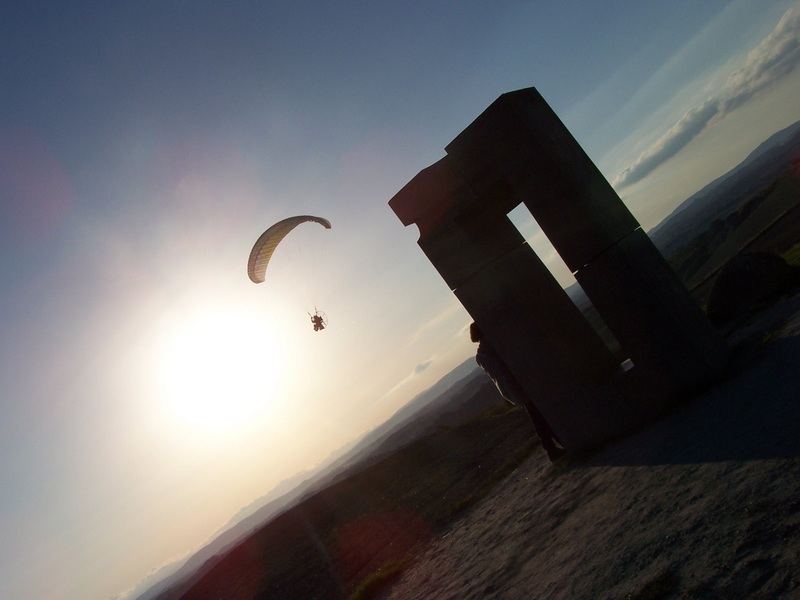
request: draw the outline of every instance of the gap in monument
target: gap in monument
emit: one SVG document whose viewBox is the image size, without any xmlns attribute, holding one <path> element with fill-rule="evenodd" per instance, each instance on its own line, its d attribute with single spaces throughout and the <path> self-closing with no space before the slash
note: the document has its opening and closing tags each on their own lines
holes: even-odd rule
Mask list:
<svg viewBox="0 0 800 600">
<path fill-rule="evenodd" d="M 524 203 L 520 204 L 506 215 L 553 276 L 596 333 L 603 341 L 608 349 L 616 358 L 623 369 L 628 370 L 632 368 L 633 364 L 625 351 L 581 287 L 570 270 Z"/>
</svg>

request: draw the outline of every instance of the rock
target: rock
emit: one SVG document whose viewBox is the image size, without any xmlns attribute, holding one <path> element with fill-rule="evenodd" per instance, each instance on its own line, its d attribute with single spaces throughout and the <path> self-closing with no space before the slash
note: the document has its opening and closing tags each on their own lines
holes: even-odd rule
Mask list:
<svg viewBox="0 0 800 600">
<path fill-rule="evenodd" d="M 800 282 L 800 269 L 790 265 L 780 256 L 766 252 L 743 253 L 729 260 L 721 270 L 711 290 L 707 307 L 708 316 L 716 326 L 722 326 L 745 317 L 760 304 L 777 298 L 790 290 Z"/>
</svg>

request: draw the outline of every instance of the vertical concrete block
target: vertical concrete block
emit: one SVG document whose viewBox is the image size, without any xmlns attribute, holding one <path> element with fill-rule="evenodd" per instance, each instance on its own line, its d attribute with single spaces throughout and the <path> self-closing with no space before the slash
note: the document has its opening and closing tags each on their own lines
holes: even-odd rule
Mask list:
<svg viewBox="0 0 800 600">
<path fill-rule="evenodd" d="M 419 244 L 441 276 L 477 322 L 561 439 L 571 448 L 582 448 L 610 439 L 653 418 L 686 393 L 715 379 L 727 361 L 727 348 L 603 176 L 534 88 L 503 94 L 446 147 L 447 156 L 421 172 L 388 203 L 405 225 L 416 224 L 420 232 Z M 523 202 L 581 285 L 635 366 L 624 371 L 540 260 L 522 238 L 506 215 Z"/>
<path fill-rule="evenodd" d="M 652 379 L 652 384 L 671 390 L 673 394 L 681 394 L 700 388 L 719 375 L 728 359 L 728 347 L 644 232 L 637 230 L 610 248 L 606 252 L 576 273 L 576 278 L 637 368 L 646 370 Z"/>
<path fill-rule="evenodd" d="M 640 225 L 639 224 L 577 142 L 535 89 L 531 88 L 502 95 L 445 148 L 464 178 L 478 195 L 496 179 L 503 178 L 525 203 L 568 267 L 575 271 Z"/>
<path fill-rule="evenodd" d="M 624 396 L 610 383 L 619 366 L 612 355 L 530 247 L 526 244 L 479 271 L 455 290 L 455 294 L 477 322 L 521 384 L 562 440 L 573 448 L 590 446 L 630 428 L 632 414 Z"/>
</svg>

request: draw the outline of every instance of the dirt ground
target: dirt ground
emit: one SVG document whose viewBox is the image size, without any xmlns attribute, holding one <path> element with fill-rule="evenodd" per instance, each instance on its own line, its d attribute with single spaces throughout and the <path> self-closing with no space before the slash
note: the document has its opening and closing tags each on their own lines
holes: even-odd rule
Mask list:
<svg viewBox="0 0 800 600">
<path fill-rule="evenodd" d="M 433 540 L 382 597 L 389 600 L 450 599 L 524 599 L 800 598 L 800 299 L 798 295 L 778 303 L 727 336 L 737 351 L 730 374 L 713 389 L 652 426 L 588 457 L 566 457 L 552 466 L 539 451 L 443 534 Z"/>
</svg>

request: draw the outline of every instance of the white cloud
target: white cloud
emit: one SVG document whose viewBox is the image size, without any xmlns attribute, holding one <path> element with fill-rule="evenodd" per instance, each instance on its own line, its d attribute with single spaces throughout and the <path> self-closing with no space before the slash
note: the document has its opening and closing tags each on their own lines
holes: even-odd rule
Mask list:
<svg viewBox="0 0 800 600">
<path fill-rule="evenodd" d="M 749 53 L 743 66 L 731 74 L 726 84 L 726 95 L 723 99 L 722 112 L 729 112 L 769 85 L 790 73 L 800 61 L 800 6 L 795 6 L 784 14 L 777 26 L 756 48 Z"/>
<path fill-rule="evenodd" d="M 382 404 L 389 398 L 393 397 L 400 390 L 405 389 L 408 385 L 417 380 L 418 376 L 434 363 L 434 358 L 431 359 L 418 364 L 412 371 L 392 387 L 375 402 L 375 404 Z"/>
<path fill-rule="evenodd" d="M 660 165 L 676 154 L 709 125 L 742 105 L 763 90 L 792 72 L 800 62 L 800 4 L 790 9 L 783 15 L 775 29 L 748 53 L 742 66 L 732 73 L 717 92 L 698 106 L 693 107 L 628 167 L 618 174 L 612 184 L 620 189 L 638 182 Z"/>
<path fill-rule="evenodd" d="M 615 178 L 613 185 L 617 187 L 624 187 L 639 181 L 661 164 L 673 156 L 700 133 L 719 112 L 720 108 L 719 101 L 711 98 L 702 105 L 691 109 L 660 138 L 656 143 L 641 154 L 632 165 L 624 170 Z"/>
<path fill-rule="evenodd" d="M 460 325 L 453 330 L 451 335 L 442 342 L 439 349 L 430 354 L 428 358 L 420 362 L 403 378 L 377 400 L 375 404 L 380 404 L 402 391 L 407 400 L 435 383 L 437 379 L 443 376 L 464 360 L 464 348 L 465 344 L 472 352 L 472 344 L 469 340 L 468 330 L 470 321 Z M 447 310 L 443 313 L 443 316 L 453 311 Z M 438 318 L 432 322 L 440 322 Z"/>
<path fill-rule="evenodd" d="M 418 364 L 414 369 L 413 374 L 417 374 L 421 373 L 427 369 L 433 362 L 433 360 L 428 360 Z"/>
<path fill-rule="evenodd" d="M 437 329 L 443 322 L 452 317 L 463 309 L 459 303 L 450 301 L 444 310 L 437 314 L 421 325 L 410 335 L 403 349 L 407 349 L 418 343 L 424 336 Z"/>
</svg>

